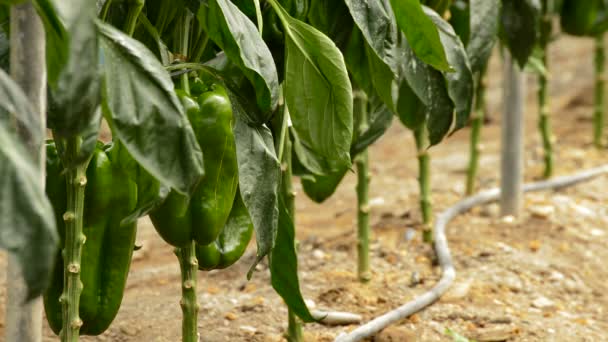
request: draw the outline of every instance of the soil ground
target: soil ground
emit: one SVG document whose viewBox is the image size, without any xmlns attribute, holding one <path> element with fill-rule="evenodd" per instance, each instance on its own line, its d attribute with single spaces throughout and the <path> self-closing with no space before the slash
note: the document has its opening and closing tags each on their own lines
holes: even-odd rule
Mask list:
<svg viewBox="0 0 608 342">
<path fill-rule="evenodd" d="M 608 341 L 608 271 L 604 264 L 608 257 L 608 176 L 566 190 L 526 195 L 525 214 L 516 223 L 500 220 L 497 205 L 476 208 L 449 224 L 447 233 L 457 272 L 457 278 L 450 292 L 434 305 L 382 332 L 374 341 L 450 341 L 446 328 L 479 341 Z M 356 219 L 355 174 L 349 174 L 334 196 L 322 205 L 312 203 L 300 190 L 297 199 L 297 233 L 300 244 L 300 278 L 304 295 L 319 308 L 360 313 L 366 321 L 413 298 L 433 286 L 440 276 L 439 268 L 432 264 L 432 247 L 421 242 L 417 194 L 417 162 L 412 135 L 395 120 L 393 127 L 371 150 L 371 190 L 373 237 L 372 249 L 373 280 L 364 286 L 356 281 L 355 223 Z M 264 264 L 249 282 L 245 275 L 256 250 L 253 243 L 244 258 L 228 270 L 199 273 L 200 329 L 203 341 L 281 341 L 286 324 L 286 308 L 270 286 L 268 268 Z M 180 341 L 179 268 L 171 248 L 157 236 L 148 220 L 140 222 L 138 241 L 144 248 L 136 252 L 121 310 L 111 328 L 100 337 L 83 337 L 83 341 Z M 591 146 L 591 121 L 593 85 L 593 45 L 591 40 L 563 38 L 553 44 L 551 58 L 553 66 L 551 89 L 558 176 L 606 163 L 607 151 L 598 151 Z M 432 185 L 434 208 L 438 213 L 462 198 L 468 153 L 469 129 L 464 129 L 432 149 Z M 499 173 L 501 72 L 499 60 L 495 57 L 489 73 L 488 103 L 490 122 L 483 130 L 484 149 L 479 172 L 479 187 L 484 189 L 498 185 Z M 530 75 L 526 115 L 526 181 L 534 181 L 542 171 L 542 150 L 536 126 L 535 81 Z M 352 330 L 355 326 L 335 327 L 310 324 L 305 326 L 307 341 L 330 341 L 342 331 Z M 5 272 L 0 272 L 0 337 L 4 334 L 6 290 Z M 44 341 L 58 340 L 46 326 Z M 0 255 L 0 268 L 5 268 L 5 255 Z"/>
</svg>

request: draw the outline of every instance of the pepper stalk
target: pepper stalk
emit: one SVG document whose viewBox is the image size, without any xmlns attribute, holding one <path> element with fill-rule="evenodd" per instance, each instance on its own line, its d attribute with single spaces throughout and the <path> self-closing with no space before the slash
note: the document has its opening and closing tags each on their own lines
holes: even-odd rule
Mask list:
<svg viewBox="0 0 608 342">
<path fill-rule="evenodd" d="M 283 124 L 280 134 L 282 137 L 282 149 L 280 149 L 281 167 L 281 190 L 287 211 L 291 217 L 295 225 L 295 198 L 296 194 L 293 188 L 292 171 L 292 143 L 288 131 L 287 125 Z M 292 310 L 288 308 L 288 328 L 286 333 L 286 337 L 289 342 L 303 342 L 302 324 Z M 283 123 L 287 122 L 288 115 L 287 111 L 284 111 L 283 116 Z"/>
<path fill-rule="evenodd" d="M 358 278 L 360 282 L 368 282 L 371 278 L 369 251 L 370 226 L 369 221 L 369 184 L 370 180 L 368 151 L 367 149 L 359 154 L 355 160 L 357 171 L 358 180 L 356 185 L 358 214 L 357 225 L 358 274 Z M 368 120 L 368 102 L 365 93 L 359 91 L 354 94 L 354 117 L 357 130 L 359 135 L 366 131 L 369 125 Z"/>
<path fill-rule="evenodd" d="M 175 249 L 175 253 L 179 261 L 182 286 L 182 297 L 180 301 L 180 305 L 182 309 L 182 342 L 199 342 L 198 323 L 198 317 L 199 307 L 196 290 L 197 286 L 197 281 L 198 261 L 196 257 L 196 244 L 193 240 L 189 246 Z M 179 37 L 177 41 L 178 49 L 183 56 L 188 56 L 190 27 L 192 19 L 192 14 L 186 10 L 181 19 Z M 188 74 L 183 74 L 180 80 L 180 84 L 184 92 L 189 95 L 190 93 Z"/>
<path fill-rule="evenodd" d="M 64 288 L 60 300 L 62 308 L 62 328 L 60 334 L 61 342 L 74 342 L 79 340 L 79 330 L 83 323 L 79 315 L 80 296 L 84 287 L 80 278 L 82 249 L 86 239 L 83 230 L 85 189 L 87 181 L 86 172 L 90 157 L 84 162 L 73 164 L 71 163 L 79 158 L 81 153 L 81 137 L 74 137 L 63 141 L 65 148 L 63 152 L 64 165 L 66 169 L 67 204 L 63 219 L 65 223 L 65 241 L 62 253 L 64 265 Z"/>
<path fill-rule="evenodd" d="M 552 30 L 552 19 L 549 10 L 551 0 L 543 0 L 542 4 L 543 14 L 541 20 L 540 47 L 541 59 L 545 69 L 545 73 L 540 73 L 538 77 L 539 86 L 538 93 L 539 119 L 538 126 L 542 138 L 544 153 L 544 165 L 543 178 L 550 178 L 553 173 L 553 143 L 550 120 L 550 111 L 548 91 L 549 68 L 548 61 L 548 55 L 547 51 L 549 46 Z"/>
<path fill-rule="evenodd" d="M 182 286 L 182 297 L 180 301 L 183 316 L 182 321 L 182 342 L 199 342 L 198 323 L 198 318 L 199 306 L 196 295 L 198 263 L 196 256 L 195 242 L 193 240 L 189 246 L 182 248 L 176 248 L 174 252 L 179 260 Z"/>
<path fill-rule="evenodd" d="M 470 142 L 470 157 L 467 171 L 466 190 L 466 195 L 472 195 L 475 189 L 476 176 L 478 171 L 479 159 L 481 151 L 480 140 L 481 132 L 483 125 L 485 114 L 485 66 L 477 76 L 477 85 L 475 97 L 475 106 L 474 113 L 471 124 L 472 124 Z"/>
<path fill-rule="evenodd" d="M 414 130 L 414 134 L 417 150 L 417 155 L 419 167 L 419 172 L 420 206 L 424 228 L 423 235 L 423 239 L 425 242 L 432 243 L 433 241 L 432 231 L 430 226 L 432 219 L 432 206 L 430 196 L 430 157 L 426 148 L 428 144 L 428 138 L 426 134 L 424 126 Z"/>
<path fill-rule="evenodd" d="M 594 133 L 594 145 L 598 148 L 603 147 L 603 137 L 604 115 L 604 98 L 605 76 L 605 59 L 604 36 L 602 32 L 595 37 L 595 84 L 594 107 L 593 121 Z"/>
</svg>

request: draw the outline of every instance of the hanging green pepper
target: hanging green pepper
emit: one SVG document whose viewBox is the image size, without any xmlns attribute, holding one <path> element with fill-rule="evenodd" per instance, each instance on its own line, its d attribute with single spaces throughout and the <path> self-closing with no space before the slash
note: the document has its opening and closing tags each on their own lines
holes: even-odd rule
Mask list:
<svg viewBox="0 0 608 342">
<path fill-rule="evenodd" d="M 81 280 L 83 284 L 79 310 L 83 324 L 79 332 L 84 335 L 98 335 L 107 329 L 117 313 L 121 303 L 132 256 L 136 233 L 136 220 L 120 223 L 138 207 L 138 191 L 136 182 L 125 174 L 118 161 L 111 158 L 113 148 L 112 144 L 104 146 L 99 141 L 87 170 L 87 184 L 85 197 L 83 234 L 87 240 L 83 247 L 81 265 Z M 47 145 L 47 175 L 46 180 L 47 194 L 53 206 L 57 220 L 57 225 L 62 241 L 66 238 L 62 217 L 66 210 L 66 181 L 61 162 L 54 143 L 50 141 Z M 62 326 L 62 313 L 60 299 L 63 289 L 63 267 L 56 267 L 53 276 L 53 280 L 44 296 L 44 303 L 47 319 L 52 330 L 58 335 Z M 57 256 L 57 265 L 63 265 L 60 251 Z"/>
<path fill-rule="evenodd" d="M 236 195 L 238 182 L 238 169 L 236 155 L 236 147 L 232 130 L 233 122 L 233 116 L 230 102 L 225 90 L 220 85 L 214 84 L 199 95 L 197 99 L 187 95 L 181 91 L 177 92 L 187 112 L 188 118 L 193 128 L 199 144 L 203 151 L 205 170 L 205 176 L 191 197 L 189 204 L 186 197 L 173 191 L 169 195 L 166 201 L 149 215 L 157 231 L 166 242 L 176 247 L 185 247 L 194 240 L 201 245 L 207 245 L 216 241 L 227 221 Z"/>
<path fill-rule="evenodd" d="M 230 266 L 240 259 L 244 253 L 252 237 L 253 229 L 253 224 L 240 195 L 237 192 L 227 223 L 215 242 L 205 246 L 197 245 L 196 250 L 196 254 L 200 270 L 224 269 Z"/>
</svg>

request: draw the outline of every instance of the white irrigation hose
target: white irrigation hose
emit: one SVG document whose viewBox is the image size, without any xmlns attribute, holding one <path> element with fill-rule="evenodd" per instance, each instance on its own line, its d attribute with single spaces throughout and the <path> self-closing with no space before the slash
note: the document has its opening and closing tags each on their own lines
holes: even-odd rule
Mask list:
<svg viewBox="0 0 608 342">
<path fill-rule="evenodd" d="M 442 276 L 440 280 L 432 289 L 398 308 L 382 315 L 348 333 L 343 333 L 336 338 L 334 342 L 356 342 L 375 335 L 389 325 L 405 318 L 423 309 L 438 300 L 449 288 L 455 277 L 455 272 L 445 233 L 445 227 L 454 217 L 469 210 L 475 206 L 497 201 L 500 195 L 500 191 L 497 187 L 491 190 L 483 191 L 473 196 L 465 198 L 443 212 L 437 217 L 434 227 L 434 233 L 435 241 L 434 245 L 440 266 L 442 270 Z M 592 169 L 570 176 L 557 177 L 551 180 L 532 183 L 524 185 L 524 192 L 529 192 L 562 188 L 586 181 L 608 172 L 608 164 L 600 167 Z"/>
</svg>

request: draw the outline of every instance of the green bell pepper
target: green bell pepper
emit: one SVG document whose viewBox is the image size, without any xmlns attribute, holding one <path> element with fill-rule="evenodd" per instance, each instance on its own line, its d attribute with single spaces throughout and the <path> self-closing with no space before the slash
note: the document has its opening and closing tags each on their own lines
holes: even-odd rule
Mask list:
<svg viewBox="0 0 608 342">
<path fill-rule="evenodd" d="M 107 329 L 117 313 L 121 303 L 134 247 L 136 232 L 136 220 L 120 223 L 135 210 L 138 204 L 138 190 L 135 181 L 124 175 L 124 171 L 116 160 L 112 160 L 112 145 L 103 146 L 99 141 L 87 170 L 87 183 L 85 195 L 83 234 L 87 238 L 82 250 L 81 269 L 81 279 L 83 286 L 79 307 L 80 317 L 83 322 L 80 333 L 84 335 L 98 335 Z M 65 225 L 62 218 L 66 210 L 67 199 L 65 174 L 54 143 L 47 143 L 46 182 L 47 194 L 53 206 L 61 239 L 65 241 Z M 60 251 L 57 255 L 56 265 L 51 283 L 44 296 L 44 305 L 47 319 L 52 330 L 58 335 L 62 327 L 62 312 L 60 298 L 62 294 L 64 278 Z"/>
<path fill-rule="evenodd" d="M 244 253 L 252 237 L 253 229 L 253 224 L 240 195 L 237 193 L 226 225 L 214 243 L 204 246 L 196 244 L 196 254 L 198 262 L 198 266 L 200 270 L 224 269 L 230 266 L 240 259 Z"/>
<path fill-rule="evenodd" d="M 164 203 L 150 214 L 151 219 L 157 231 L 166 242 L 175 247 L 187 247 L 193 240 L 200 245 L 207 245 L 216 241 L 227 221 L 236 195 L 238 183 L 238 169 L 236 155 L 236 146 L 232 130 L 233 124 L 233 115 L 230 102 L 226 90 L 219 85 L 214 84 L 196 98 L 178 90 L 178 95 L 185 108 L 190 122 L 203 152 L 205 175 L 191 197 L 189 203 L 187 197 L 172 190 Z"/>
</svg>

